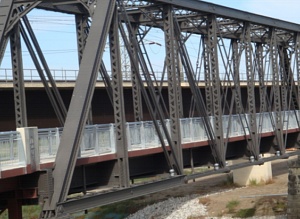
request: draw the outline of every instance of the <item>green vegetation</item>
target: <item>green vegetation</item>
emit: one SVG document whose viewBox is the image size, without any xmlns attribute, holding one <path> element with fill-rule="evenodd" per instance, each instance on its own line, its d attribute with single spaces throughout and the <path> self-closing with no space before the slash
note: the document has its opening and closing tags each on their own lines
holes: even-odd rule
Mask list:
<svg viewBox="0 0 300 219">
<path fill-rule="evenodd" d="M 234 213 L 236 208 L 240 203 L 238 200 L 231 200 L 233 201 L 229 201 L 226 206 L 227 210 L 228 208 L 228 213 Z"/>
<path fill-rule="evenodd" d="M 273 204 L 275 201 L 275 203 L 272 209 L 274 209 L 272 210 L 276 213 L 279 212 L 277 213 L 285 212 L 287 209 L 287 202 L 284 198 L 283 200 L 279 199 L 274 201 L 273 199 Z"/>
<path fill-rule="evenodd" d="M 251 186 L 257 186 L 258 184 L 257 179 L 250 179 L 249 184 Z"/>
<path fill-rule="evenodd" d="M 235 217 L 244 218 L 253 217 L 255 213 L 256 209 L 254 208 L 248 208 L 246 209 L 241 209 L 233 216 Z"/>
</svg>

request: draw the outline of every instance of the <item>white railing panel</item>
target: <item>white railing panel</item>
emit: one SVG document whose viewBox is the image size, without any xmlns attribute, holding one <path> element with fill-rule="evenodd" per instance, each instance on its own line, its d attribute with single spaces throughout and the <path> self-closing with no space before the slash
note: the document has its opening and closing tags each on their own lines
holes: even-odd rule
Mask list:
<svg viewBox="0 0 300 219">
<path fill-rule="evenodd" d="M 128 149 L 131 150 L 143 149 L 145 148 L 145 144 L 144 127 L 144 123 L 142 122 L 131 122 L 133 123 L 128 123 L 126 124 L 128 140 Z"/>
<path fill-rule="evenodd" d="M 183 118 L 185 119 L 180 119 L 181 138 L 182 142 L 182 143 L 186 143 L 194 141 L 193 140 L 193 134 L 191 130 L 192 130 L 191 123 L 192 123 L 192 119 L 190 118 Z"/>
<path fill-rule="evenodd" d="M 39 129 L 38 132 L 38 141 L 40 154 L 40 158 L 42 159 L 47 158 L 51 158 L 55 157 L 57 152 L 60 141 L 60 137 L 62 132 L 62 128 L 50 128 L 48 129 Z"/>
<path fill-rule="evenodd" d="M 96 148 L 95 150 L 97 154 L 115 153 L 116 152 L 115 133 L 115 128 L 113 124 L 104 124 L 102 125 L 96 125 L 96 133 L 97 133 L 95 141 L 96 142 L 95 144 Z"/>
<path fill-rule="evenodd" d="M 25 152 L 24 149 L 23 143 L 20 135 L 19 132 L 0 132 L 0 170 L 1 170 L 17 166 L 26 166 Z"/>
<path fill-rule="evenodd" d="M 148 122 L 144 122 L 144 128 L 145 144 L 145 148 L 159 147 L 158 146 L 160 145 L 159 141 L 154 125 L 152 121 L 146 121 Z"/>
<path fill-rule="evenodd" d="M 204 141 L 208 139 L 207 137 L 207 133 L 206 133 L 204 125 L 203 118 L 197 117 L 199 118 L 192 118 L 192 132 L 193 138 L 192 138 L 194 142 L 197 141 Z"/>
</svg>

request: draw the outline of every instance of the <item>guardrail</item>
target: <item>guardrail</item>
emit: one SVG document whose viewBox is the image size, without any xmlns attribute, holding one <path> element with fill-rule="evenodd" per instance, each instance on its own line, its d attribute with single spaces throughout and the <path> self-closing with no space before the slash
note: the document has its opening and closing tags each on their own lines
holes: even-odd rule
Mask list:
<svg viewBox="0 0 300 219">
<path fill-rule="evenodd" d="M 116 152 L 115 133 L 115 128 L 114 124 L 102 124 L 100 125 L 92 125 L 86 126 L 81 144 L 79 157 L 86 157 L 107 154 Z M 25 147 L 18 132 L 2 132 L 0 135 L 0 170 L 14 166 L 26 165 Z M 144 121 L 142 122 L 132 122 L 126 123 L 126 128 L 128 143 L 128 150 L 130 151 L 150 148 L 161 147 L 154 125 L 152 121 Z M 46 162 L 55 158 L 63 129 L 61 128 L 50 128 L 48 129 L 39 129 L 37 142 L 39 151 L 40 163 Z M 180 119 L 181 135 L 182 143 L 196 142 L 209 140 L 204 128 L 203 118 L 186 118 Z M 243 115 L 223 115 L 223 125 L 224 137 L 227 138 L 249 135 L 247 128 L 249 123 L 249 115 L 245 114 Z M 258 133 L 274 132 L 273 126 L 275 119 L 274 113 L 257 113 L 257 124 Z M 283 129 L 286 130 L 299 128 L 297 122 L 300 117 L 300 111 L 286 111 L 282 113 L 283 125 Z M 165 120 L 166 127 L 170 130 L 170 120 Z M 214 117 L 210 117 L 210 121 L 212 125 Z"/>
<path fill-rule="evenodd" d="M 92 125 L 86 127 L 81 145 L 81 150 L 80 157 L 110 153 L 115 153 L 116 149 L 115 138 L 115 129 L 114 124 L 103 124 L 101 125 Z M 126 123 L 126 128 L 128 144 L 128 151 L 139 150 L 150 148 L 161 147 L 154 125 L 152 121 L 144 121 L 142 122 L 132 122 Z M 183 143 L 203 141 L 209 140 L 204 128 L 203 118 L 184 118 L 180 119 L 181 135 L 182 144 Z M 227 138 L 242 136 L 249 134 L 249 131 L 242 127 L 248 127 L 249 115 L 233 115 L 231 116 L 227 115 L 223 116 L 223 127 L 224 137 Z M 49 133 L 43 136 L 49 139 L 45 140 L 39 142 L 48 142 L 49 145 L 43 143 L 43 152 L 51 151 L 51 154 L 43 153 L 40 159 L 47 157 L 55 156 L 53 148 L 57 148 L 59 144 L 59 140 L 57 136 L 61 134 L 62 129 L 57 129 L 57 132 L 53 132 L 50 128 Z M 275 120 L 275 116 L 274 113 L 269 113 L 257 113 L 258 133 L 265 133 L 274 131 L 273 125 Z M 297 118 L 300 118 L 299 111 L 285 111 L 287 112 L 282 112 L 283 128 L 285 130 L 298 128 Z M 170 129 L 170 121 L 165 119 L 165 123 L 168 129 Z M 213 127 L 213 117 L 210 117 L 210 121 Z M 54 145 L 50 145 L 51 142 L 56 144 Z M 39 138 L 41 138 L 41 134 L 39 134 Z"/>
<path fill-rule="evenodd" d="M 51 74 L 54 80 L 58 82 L 72 82 L 76 81 L 78 74 L 78 70 L 62 69 L 50 69 Z M 36 69 L 23 69 L 24 75 L 24 80 L 27 82 L 36 82 L 41 81 L 40 77 Z M 0 82 L 4 82 L 11 83 L 13 79 L 12 74 L 12 69 L 4 68 L 0 68 Z M 233 78 L 232 75 L 227 74 L 223 72 L 220 72 L 220 80 L 223 82 L 233 82 Z M 168 81 L 167 74 L 163 74 L 163 72 L 155 71 L 154 73 L 156 80 L 161 81 Z M 131 72 L 130 71 L 126 72 L 122 72 L 123 77 L 123 81 L 131 81 Z M 239 76 L 239 80 L 243 82 L 243 81 L 247 81 L 247 76 L 245 72 L 241 72 Z M 205 75 L 202 71 L 197 77 L 196 75 L 198 81 L 205 81 Z M 266 73 L 264 79 L 266 83 L 272 81 L 272 75 Z M 181 80 L 184 82 L 188 82 L 185 72 L 182 72 Z M 260 77 L 256 74 L 254 78 L 254 81 L 258 82 Z M 103 81 L 103 79 L 99 73 L 97 80 L 99 81 Z M 297 81 L 296 74 L 294 74 L 294 80 Z M 111 76 L 111 72 L 109 70 L 107 75 Z M 44 73 L 45 77 L 47 78 L 46 74 Z M 142 80 L 144 80 L 143 75 L 142 76 Z"/>
</svg>

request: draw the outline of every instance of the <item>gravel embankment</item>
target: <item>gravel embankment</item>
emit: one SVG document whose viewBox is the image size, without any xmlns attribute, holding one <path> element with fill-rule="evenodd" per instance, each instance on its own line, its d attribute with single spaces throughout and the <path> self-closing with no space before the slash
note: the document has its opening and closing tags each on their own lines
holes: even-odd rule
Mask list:
<svg viewBox="0 0 300 219">
<path fill-rule="evenodd" d="M 205 216 L 207 212 L 206 211 L 206 207 L 203 205 L 199 203 L 199 198 L 189 196 L 185 196 L 187 197 L 170 198 L 167 200 L 157 203 L 148 206 L 132 215 L 130 215 L 125 219 L 153 219 L 151 218 L 160 219 L 184 219 L 193 216 Z"/>
<path fill-rule="evenodd" d="M 200 196 L 185 196 L 187 197 L 170 198 L 164 201 L 150 205 L 127 217 L 124 219 L 186 219 L 190 217 L 199 217 L 209 219 L 232 219 L 232 217 L 225 217 L 227 216 L 219 217 L 215 217 L 207 216 L 206 206 L 200 203 L 199 204 L 199 200 Z M 260 216 L 262 217 L 255 216 L 250 219 L 285 219 L 288 217 L 284 215 L 282 216 Z"/>
</svg>

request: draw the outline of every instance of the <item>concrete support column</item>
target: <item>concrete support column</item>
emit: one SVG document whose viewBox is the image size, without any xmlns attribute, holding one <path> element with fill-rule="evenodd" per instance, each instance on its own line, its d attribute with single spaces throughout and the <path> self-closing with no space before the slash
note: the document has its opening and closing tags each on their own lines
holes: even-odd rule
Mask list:
<svg viewBox="0 0 300 219">
<path fill-rule="evenodd" d="M 34 171 L 40 170 L 40 158 L 39 154 L 38 137 L 38 131 L 37 127 L 26 127 L 22 128 L 17 128 L 17 130 L 20 134 L 22 139 L 23 144 L 25 153 L 26 165 L 31 167 L 31 171 L 33 172 Z"/>
<path fill-rule="evenodd" d="M 289 166 L 288 185 L 288 194 L 287 213 L 288 219 L 299 219 L 300 217 L 300 156 L 298 156 L 298 159 L 294 161 L 289 162 Z"/>
</svg>

